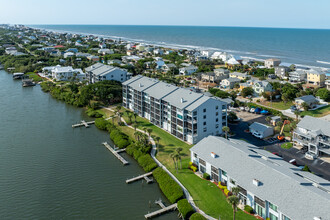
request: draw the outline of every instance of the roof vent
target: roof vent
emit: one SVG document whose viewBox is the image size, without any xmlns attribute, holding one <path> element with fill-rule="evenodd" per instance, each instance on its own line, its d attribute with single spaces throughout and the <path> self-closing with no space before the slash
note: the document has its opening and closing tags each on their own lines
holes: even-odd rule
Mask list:
<svg viewBox="0 0 330 220">
<path fill-rule="evenodd" d="M 139 82 L 139 87 L 143 87 L 144 86 L 140 83 Z"/>
<path fill-rule="evenodd" d="M 259 180 L 255 179 L 253 179 L 253 184 L 256 186 L 260 186 L 261 184 L 261 182 Z"/>
<path fill-rule="evenodd" d="M 185 98 L 181 98 L 181 103 L 184 103 L 185 100 L 183 99 Z"/>
<path fill-rule="evenodd" d="M 219 157 L 218 156 L 216 153 L 212 152 L 211 153 L 211 157 L 215 158 Z"/>
</svg>

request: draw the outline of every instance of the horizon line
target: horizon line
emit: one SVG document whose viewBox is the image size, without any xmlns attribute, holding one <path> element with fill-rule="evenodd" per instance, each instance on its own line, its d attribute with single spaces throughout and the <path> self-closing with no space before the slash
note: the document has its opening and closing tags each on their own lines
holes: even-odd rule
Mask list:
<svg viewBox="0 0 330 220">
<path fill-rule="evenodd" d="M 89 25 L 94 26 L 154 26 L 173 27 L 211 27 L 240 28 L 255 28 L 274 29 L 293 29 L 312 30 L 330 30 L 330 28 L 324 28 L 318 27 L 320 28 L 302 27 L 282 27 L 258 26 L 236 26 L 234 25 L 230 26 L 226 26 L 206 25 L 172 25 L 162 24 L 158 25 L 150 24 L 21 24 L 26 26 L 41 25 L 46 25 L 53 26 L 51 25 L 57 26 L 55 25 L 60 26 L 60 25 L 65 26 L 69 26 L 73 25 L 80 26 L 85 26 Z"/>
</svg>

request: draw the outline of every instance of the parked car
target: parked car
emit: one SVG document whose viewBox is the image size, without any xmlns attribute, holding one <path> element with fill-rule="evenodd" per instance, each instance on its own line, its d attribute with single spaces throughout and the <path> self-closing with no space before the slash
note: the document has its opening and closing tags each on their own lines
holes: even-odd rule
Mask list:
<svg viewBox="0 0 330 220">
<path fill-rule="evenodd" d="M 256 137 L 261 139 L 262 137 L 263 139 L 262 135 L 256 132 L 253 132 L 252 135 Z"/>
<path fill-rule="evenodd" d="M 281 157 L 283 156 L 279 153 L 277 152 L 273 152 L 271 153 L 277 156 Z"/>
<path fill-rule="evenodd" d="M 255 108 L 251 108 L 250 111 L 252 113 L 256 112 L 255 111 Z"/>
<path fill-rule="evenodd" d="M 244 111 L 246 109 L 243 107 L 238 108 L 242 111 Z"/>
<path fill-rule="evenodd" d="M 290 108 L 291 111 L 293 111 L 297 110 L 297 107 L 294 105 L 293 104 Z"/>
<path fill-rule="evenodd" d="M 251 109 L 249 107 L 245 107 L 245 111 L 249 111 Z"/>
<path fill-rule="evenodd" d="M 291 164 L 296 166 L 297 164 L 296 159 L 292 159 L 288 162 Z"/>
<path fill-rule="evenodd" d="M 314 160 L 316 157 L 317 156 L 309 152 L 306 152 L 305 154 L 305 158 L 310 160 Z"/>
</svg>

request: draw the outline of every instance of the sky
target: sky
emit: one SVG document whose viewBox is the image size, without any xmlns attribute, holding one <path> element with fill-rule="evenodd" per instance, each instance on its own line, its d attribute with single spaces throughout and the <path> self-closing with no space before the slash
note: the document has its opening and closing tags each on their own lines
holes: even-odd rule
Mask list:
<svg viewBox="0 0 330 220">
<path fill-rule="evenodd" d="M 58 0 L 54 1 L 42 0 L 0 0 L 0 23 L 21 24 L 92 24 L 127 25 L 182 25 L 205 26 L 232 26 L 255 27 L 273 27 L 296 28 L 315 28 L 330 29 L 330 0 L 324 0 L 225 0 L 146 0 L 98 0 L 94 1 L 86 0 Z"/>
</svg>

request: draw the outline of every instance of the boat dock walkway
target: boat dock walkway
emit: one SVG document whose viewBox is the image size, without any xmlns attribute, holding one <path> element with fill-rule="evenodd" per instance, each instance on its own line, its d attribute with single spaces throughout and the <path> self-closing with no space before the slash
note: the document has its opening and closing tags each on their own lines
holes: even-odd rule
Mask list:
<svg viewBox="0 0 330 220">
<path fill-rule="evenodd" d="M 83 120 L 82 119 L 81 123 L 76 124 L 72 125 L 72 129 L 73 128 L 84 126 L 87 128 L 88 128 L 90 124 L 94 124 L 96 122 L 94 121 L 87 122 Z"/>
<path fill-rule="evenodd" d="M 117 151 L 112 148 L 107 142 L 104 142 L 103 144 L 109 151 L 115 155 L 115 157 L 116 157 L 124 164 L 122 165 L 126 165 L 130 163 L 124 159 L 120 154 L 119 156 L 119 152 L 123 152 L 123 150 L 119 150 Z"/>
<path fill-rule="evenodd" d="M 177 203 L 171 205 L 166 207 L 161 200 L 158 200 L 154 202 L 159 205 L 162 208 L 158 210 L 151 213 L 146 214 L 145 217 L 147 219 L 152 218 L 167 212 L 169 211 L 173 211 L 173 210 L 177 209 Z"/>
<path fill-rule="evenodd" d="M 143 174 L 139 176 L 126 180 L 126 182 L 127 184 L 141 179 L 145 179 L 147 182 L 148 183 L 152 182 L 153 180 L 147 177 L 153 174 L 151 173 L 153 172 L 148 172 L 150 173 Z"/>
</svg>

